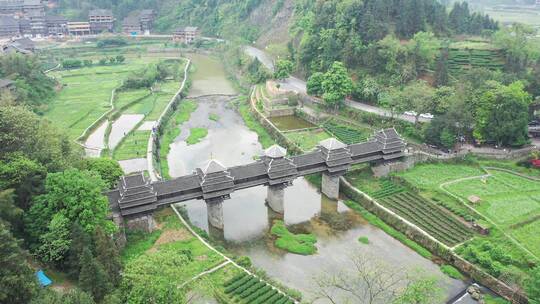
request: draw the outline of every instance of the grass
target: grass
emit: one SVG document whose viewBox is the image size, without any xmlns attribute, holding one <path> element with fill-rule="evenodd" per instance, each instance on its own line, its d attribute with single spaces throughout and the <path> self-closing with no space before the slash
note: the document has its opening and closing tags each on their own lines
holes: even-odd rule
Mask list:
<svg viewBox="0 0 540 304">
<path fill-rule="evenodd" d="M 500 297 L 494 296 L 489 294 L 485 294 L 484 296 L 485 304 L 511 304 L 511 302 L 507 301 L 507 300 Z"/>
<path fill-rule="evenodd" d="M 465 278 L 456 268 L 450 265 L 445 264 L 440 266 L 440 270 L 445 274 L 454 279 L 460 280 L 464 280 Z"/>
<path fill-rule="evenodd" d="M 188 281 L 197 275 L 222 263 L 223 259 L 220 255 L 210 249 L 190 233 L 182 224 L 174 213 L 170 212 L 170 207 L 159 212 L 155 216 L 159 229 L 151 234 L 139 233 L 129 235 L 127 245 L 122 253 L 122 260 L 125 266 L 123 274 L 130 289 L 127 295 L 129 297 L 148 286 L 153 286 L 154 291 L 157 285 L 164 290 L 177 290 L 177 286 Z M 203 285 L 211 289 L 206 289 L 210 295 L 213 288 L 219 288 L 221 282 L 238 272 L 236 269 L 229 268 L 218 274 L 214 274 L 186 285 L 186 289 L 199 291 Z"/>
<path fill-rule="evenodd" d="M 147 149 L 148 140 L 152 131 L 135 131 L 128 134 L 114 151 L 113 154 L 113 158 L 116 160 L 124 160 L 138 158 L 145 158 Z"/>
<path fill-rule="evenodd" d="M 397 175 L 420 189 L 438 189 L 440 184 L 461 178 L 484 175 L 486 173 L 478 167 L 468 165 L 460 164 L 436 163 L 428 163 L 424 164 L 416 165 L 413 169 L 398 173 Z"/>
<path fill-rule="evenodd" d="M 121 253 L 121 258 L 124 264 L 125 264 L 143 254 L 152 247 L 155 242 L 160 236 L 162 232 L 161 230 L 156 230 L 149 234 L 139 231 L 126 231 L 127 242 L 124 248 Z"/>
<path fill-rule="evenodd" d="M 186 143 L 189 145 L 197 144 L 198 143 L 208 135 L 208 129 L 204 128 L 191 128 L 189 137 L 186 139 Z"/>
<path fill-rule="evenodd" d="M 291 132 L 285 134 L 285 136 L 297 145 L 304 151 L 309 151 L 316 147 L 321 141 L 331 137 L 328 133 L 323 130 L 311 130 L 307 131 Z"/>
<path fill-rule="evenodd" d="M 220 116 L 214 113 L 210 113 L 209 115 L 209 119 L 216 122 L 219 121 L 220 117 Z"/>
<path fill-rule="evenodd" d="M 250 111 L 250 106 L 246 96 L 241 96 L 243 97 L 239 97 L 236 103 L 238 111 L 243 119 L 246 126 L 251 130 L 256 133 L 257 133 L 259 142 L 263 147 L 265 149 L 275 144 L 275 140 L 272 137 L 266 130 L 253 116 Z"/>
<path fill-rule="evenodd" d="M 540 214 L 540 182 L 533 181 L 510 173 L 492 170 L 488 172 L 493 175 L 484 179 L 473 179 L 450 184 L 444 187 L 449 191 L 465 200 L 472 195 L 480 196 L 481 202 L 470 205 L 496 223 L 505 227 L 521 222 L 529 218 Z"/>
<path fill-rule="evenodd" d="M 279 220 L 275 220 L 270 232 L 278 238 L 275 241 L 275 246 L 279 248 L 287 251 L 293 253 L 303 255 L 311 255 L 317 252 L 316 244 L 317 240 L 315 236 L 311 234 L 294 234 L 289 231 L 286 227 L 283 221 Z"/>
<path fill-rule="evenodd" d="M 516 228 L 512 230 L 512 235 L 520 242 L 529 250 L 538 256 L 540 256 L 540 219 L 535 221 Z"/>
<path fill-rule="evenodd" d="M 51 104 L 44 116 L 59 127 L 67 131 L 70 139 L 74 139 L 81 135 L 86 128 L 88 127 L 102 115 L 110 109 L 110 100 L 112 90 L 120 85 L 123 79 L 127 77 L 130 72 L 137 70 L 152 62 L 157 62 L 158 58 L 141 58 L 128 58 L 124 64 L 119 65 L 86 67 L 80 69 L 56 71 L 51 73 L 63 86 L 62 90 L 58 94 L 56 98 Z"/>
<path fill-rule="evenodd" d="M 367 244 L 366 245 L 370 243 L 368 237 L 364 236 L 362 236 L 358 238 L 358 241 L 363 244 Z"/>
</svg>

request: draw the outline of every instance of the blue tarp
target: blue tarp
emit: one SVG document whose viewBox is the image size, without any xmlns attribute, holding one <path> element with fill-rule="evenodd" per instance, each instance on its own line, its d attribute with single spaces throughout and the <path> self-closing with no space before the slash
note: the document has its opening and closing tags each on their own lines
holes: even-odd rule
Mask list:
<svg viewBox="0 0 540 304">
<path fill-rule="evenodd" d="M 46 276 L 44 272 L 41 270 L 40 270 L 36 272 L 36 275 L 38 279 L 41 286 L 45 287 L 51 284 L 52 284 L 52 280 Z"/>
</svg>

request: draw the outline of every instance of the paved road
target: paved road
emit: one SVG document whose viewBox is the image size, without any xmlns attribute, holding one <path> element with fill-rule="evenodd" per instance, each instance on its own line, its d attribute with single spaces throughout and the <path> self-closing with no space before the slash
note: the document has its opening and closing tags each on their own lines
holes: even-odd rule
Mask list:
<svg viewBox="0 0 540 304">
<path fill-rule="evenodd" d="M 386 117 L 392 117 L 392 113 L 388 110 L 367 104 L 358 102 L 350 99 L 346 99 L 345 104 L 350 107 L 363 111 Z M 268 54 L 262 50 L 251 46 L 245 46 L 244 50 L 246 54 L 252 57 L 255 57 L 273 73 L 274 70 L 273 58 Z M 282 89 L 299 92 L 300 93 L 306 93 L 306 82 L 303 80 L 293 76 L 292 76 L 280 82 Z M 413 123 L 415 122 L 415 117 L 410 115 L 400 114 L 396 118 Z M 418 121 L 423 122 L 428 122 L 432 119 L 419 117 Z"/>
</svg>

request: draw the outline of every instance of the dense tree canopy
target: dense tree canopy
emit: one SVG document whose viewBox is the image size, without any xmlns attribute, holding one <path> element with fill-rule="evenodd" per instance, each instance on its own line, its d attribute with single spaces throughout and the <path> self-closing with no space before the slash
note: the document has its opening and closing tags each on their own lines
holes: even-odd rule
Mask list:
<svg viewBox="0 0 540 304">
<path fill-rule="evenodd" d="M 492 83 L 492 88 L 484 93 L 480 98 L 476 119 L 475 136 L 477 140 L 481 141 L 494 142 L 499 145 L 522 146 L 528 139 L 527 125 L 529 116 L 529 105 L 531 101 L 530 95 L 524 91 L 524 85 L 520 82 L 516 82 L 506 86 L 496 83 Z"/>
<path fill-rule="evenodd" d="M 41 111 L 54 95 L 54 89 L 55 81 L 44 74 L 39 59 L 35 56 L 29 56 L 18 54 L 12 54 L 4 56 L 0 56 L 0 78 L 7 78 L 15 81 L 16 89 L 14 98 L 17 104 L 22 105 L 26 105 L 37 111 Z M 2 95 L 6 94 L 2 91 Z"/>
<path fill-rule="evenodd" d="M 19 247 L 17 242 L 13 237 L 4 224 L 0 221 L 0 265 L 2 265 L 0 268 L 0 302 L 5 303 L 25 303 L 30 300 L 37 290 L 37 281 L 33 272 L 26 260 L 27 256 Z"/>
<path fill-rule="evenodd" d="M 27 229 L 33 243 L 39 246 L 38 251 L 45 260 L 60 262 L 66 257 L 71 239 L 69 234 L 72 224 L 79 224 L 85 232 L 92 233 L 98 225 L 111 233 L 114 229 L 113 223 L 106 219 L 109 208 L 107 199 L 102 195 L 105 185 L 99 176 L 93 172 L 74 169 L 69 169 L 63 172 L 48 174 L 45 185 L 45 193 L 36 197 L 34 203 L 26 216 Z M 45 252 L 54 252 L 54 256 L 46 255 Z"/>
</svg>

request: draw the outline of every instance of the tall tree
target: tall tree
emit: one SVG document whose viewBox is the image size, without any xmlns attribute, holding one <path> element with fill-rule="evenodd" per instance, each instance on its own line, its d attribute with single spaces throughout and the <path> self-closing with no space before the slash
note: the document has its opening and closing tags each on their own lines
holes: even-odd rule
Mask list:
<svg viewBox="0 0 540 304">
<path fill-rule="evenodd" d="M 323 98 L 326 104 L 331 107 L 337 108 L 344 100 L 346 96 L 352 92 L 352 81 L 348 74 L 347 70 L 341 62 L 334 62 L 331 67 L 324 75 L 324 79 L 322 83 L 323 94 Z"/>
<path fill-rule="evenodd" d="M 110 235 L 106 234 L 104 230 L 100 227 L 97 227 L 94 234 L 94 239 L 96 258 L 99 263 L 103 266 L 104 270 L 108 273 L 111 283 L 116 286 L 120 281 L 120 273 L 122 269 L 122 265 L 120 259 L 119 252 L 116 245 L 112 239 Z"/>
<path fill-rule="evenodd" d="M 70 225 L 66 228 L 69 230 L 71 224 L 77 224 L 81 226 L 83 230 L 89 233 L 93 233 L 96 227 L 100 226 L 110 233 L 115 230 L 114 224 L 107 219 L 109 207 L 107 199 L 101 194 L 105 188 L 105 184 L 97 174 L 87 171 L 82 171 L 75 169 L 70 169 L 63 172 L 47 174 L 45 188 L 45 193 L 36 197 L 34 203 L 25 217 L 25 221 L 28 232 L 31 238 L 31 242 L 40 246 L 45 246 L 49 239 L 41 236 L 51 232 L 51 228 L 50 224 L 54 217 L 62 216 Z M 62 232 L 66 229 L 65 225 L 56 225 L 53 227 L 58 228 L 62 227 Z"/>
<path fill-rule="evenodd" d="M 531 102 L 531 97 L 528 93 L 524 91 L 524 85 L 520 82 L 515 82 L 507 86 L 492 82 L 492 88 L 485 92 L 480 98 L 476 117 L 475 138 L 480 141 L 494 142 L 500 145 L 520 146 L 526 143 L 528 139 L 528 133 L 527 126 L 529 115 L 529 105 Z"/>
<path fill-rule="evenodd" d="M 274 78 L 281 80 L 288 78 L 289 76 L 292 72 L 294 67 L 293 63 L 289 60 L 283 59 L 279 59 L 281 60 L 277 60 L 274 74 Z"/>
<path fill-rule="evenodd" d="M 81 289 L 91 294 L 96 302 L 100 302 L 105 296 L 112 288 L 109 277 L 108 277 L 107 273 L 99 263 L 94 258 L 89 248 L 85 248 L 82 255 L 81 260 L 81 269 L 79 277 L 79 285 Z"/>
<path fill-rule="evenodd" d="M 0 268 L 0 303 L 26 303 L 30 300 L 37 290 L 37 282 L 34 273 L 26 261 L 27 255 L 19 246 L 17 242 L 4 224 L 0 221 L 0 265 L 2 265 Z"/>
<path fill-rule="evenodd" d="M 82 160 L 80 165 L 77 166 L 79 169 L 93 171 L 98 173 L 103 181 L 106 183 L 107 188 L 112 189 L 118 181 L 120 177 L 124 174 L 122 169 L 119 164 L 118 161 L 107 158 L 87 158 Z"/>
</svg>

